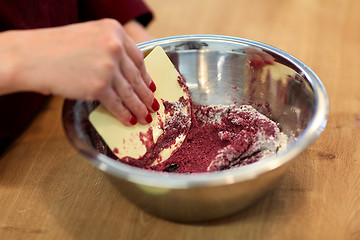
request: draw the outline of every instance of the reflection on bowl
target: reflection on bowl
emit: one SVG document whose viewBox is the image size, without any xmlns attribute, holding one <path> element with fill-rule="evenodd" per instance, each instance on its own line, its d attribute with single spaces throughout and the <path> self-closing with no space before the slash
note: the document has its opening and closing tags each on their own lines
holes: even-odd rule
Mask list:
<svg viewBox="0 0 360 240">
<path fill-rule="evenodd" d="M 145 170 L 126 165 L 109 157 L 110 153 L 88 121 L 88 114 L 96 107 L 96 103 L 83 101 L 65 101 L 63 109 L 63 122 L 65 131 L 72 145 L 93 165 L 108 175 L 111 182 L 115 184 L 124 196 L 145 211 L 164 218 L 179 221 L 195 221 L 208 220 L 226 216 L 238 211 L 250 204 L 274 187 L 296 156 L 306 149 L 322 132 L 326 124 L 328 112 L 328 100 L 326 92 L 318 77 L 304 64 L 290 55 L 273 47 L 253 41 L 225 36 L 203 35 L 188 35 L 159 39 L 139 44 L 140 48 L 145 54 L 158 45 L 162 46 L 175 66 L 185 78 L 194 102 L 198 104 L 250 104 L 262 113 L 279 123 L 280 128 L 292 139 L 286 150 L 273 157 L 265 158 L 257 162 L 234 169 L 208 173 L 190 174 L 165 173 Z M 257 70 L 249 66 L 249 57 L 247 52 L 249 48 L 258 51 L 262 51 L 270 55 L 275 59 L 275 63 L 266 65 Z"/>
</svg>

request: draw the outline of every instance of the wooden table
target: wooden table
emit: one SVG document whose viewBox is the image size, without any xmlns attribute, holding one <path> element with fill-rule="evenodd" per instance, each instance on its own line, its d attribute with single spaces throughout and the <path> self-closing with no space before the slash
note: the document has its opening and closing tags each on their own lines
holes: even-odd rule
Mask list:
<svg viewBox="0 0 360 240">
<path fill-rule="evenodd" d="M 233 216 L 215 221 L 192 224 L 185 224 L 166 221 L 144 213 L 125 199 L 115 190 L 102 173 L 91 166 L 72 148 L 65 137 L 61 122 L 61 111 L 63 99 L 56 97 L 51 100 L 23 134 L 0 159 L 0 239 L 75 239 L 79 240 L 104 239 L 360 239 L 360 80 L 358 72 L 360 65 L 360 1 L 356 0 L 220 0 L 195 1 L 191 0 L 147 0 L 156 13 L 156 19 L 148 28 L 155 37 L 189 34 L 222 34 L 252 39 L 275 46 L 295 56 L 314 70 L 323 82 L 328 92 L 330 103 L 330 112 L 328 124 L 324 132 L 312 146 L 297 158 L 296 162 L 283 179 L 278 188 L 251 207 Z"/>
</svg>

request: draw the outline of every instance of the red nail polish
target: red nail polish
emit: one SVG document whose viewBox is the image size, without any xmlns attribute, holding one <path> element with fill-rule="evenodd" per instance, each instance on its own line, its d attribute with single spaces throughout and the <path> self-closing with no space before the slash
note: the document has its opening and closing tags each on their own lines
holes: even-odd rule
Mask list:
<svg viewBox="0 0 360 240">
<path fill-rule="evenodd" d="M 154 111 L 158 111 L 160 108 L 159 102 L 158 102 L 156 98 L 155 97 L 152 104 L 152 108 Z"/>
<path fill-rule="evenodd" d="M 156 90 L 156 86 L 154 82 L 152 80 L 149 86 L 149 89 L 153 92 L 157 91 Z"/>
<path fill-rule="evenodd" d="M 133 126 L 134 125 L 137 123 L 137 118 L 136 120 L 135 116 L 132 116 L 130 120 L 130 122 Z"/>
<path fill-rule="evenodd" d="M 151 115 L 149 111 L 147 115 L 146 117 L 147 118 L 145 118 L 147 123 L 151 123 L 152 121 L 153 120 Z"/>
</svg>

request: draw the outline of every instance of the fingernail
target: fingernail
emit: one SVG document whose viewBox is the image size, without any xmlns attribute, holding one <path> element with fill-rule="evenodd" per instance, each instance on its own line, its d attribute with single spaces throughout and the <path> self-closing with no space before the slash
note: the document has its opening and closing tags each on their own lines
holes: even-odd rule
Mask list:
<svg viewBox="0 0 360 240">
<path fill-rule="evenodd" d="M 133 126 L 134 125 L 137 123 L 137 118 L 136 120 L 135 116 L 132 116 L 130 120 L 130 122 Z"/>
<path fill-rule="evenodd" d="M 152 80 L 149 86 L 149 89 L 153 92 L 157 91 L 156 90 L 156 86 L 154 82 Z"/>
<path fill-rule="evenodd" d="M 152 104 L 152 108 L 154 111 L 158 111 L 160 108 L 159 102 L 158 102 L 156 98 L 155 97 Z"/>
<path fill-rule="evenodd" d="M 145 119 L 147 123 L 151 123 L 152 121 L 153 120 L 151 115 L 149 111 Z"/>
</svg>

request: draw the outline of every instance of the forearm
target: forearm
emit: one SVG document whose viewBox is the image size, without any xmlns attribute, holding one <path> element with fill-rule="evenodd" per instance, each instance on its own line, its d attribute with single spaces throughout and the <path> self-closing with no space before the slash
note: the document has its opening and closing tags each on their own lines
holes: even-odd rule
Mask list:
<svg viewBox="0 0 360 240">
<path fill-rule="evenodd" d="M 20 86 L 16 78 L 16 73 L 15 69 L 18 61 L 17 62 L 18 57 L 16 53 L 17 52 L 16 41 L 17 43 L 16 32 L 14 31 L 6 31 L 0 33 L 0 63 L 1 61 L 0 68 L 0 95 L 21 91 Z"/>
<path fill-rule="evenodd" d="M 154 38 L 147 30 L 143 25 L 135 20 L 131 20 L 126 23 L 123 26 L 128 35 L 136 42 L 134 43 L 139 43 L 147 41 L 154 39 Z"/>
<path fill-rule="evenodd" d="M 151 107 L 155 101 L 151 88 L 150 88 L 152 80 L 146 71 L 143 59 L 143 55 L 128 35 L 126 30 L 114 19 L 99 20 L 59 27 L 30 30 L 19 30 L 0 33 L 0 95 L 23 91 L 30 91 L 45 94 L 59 95 L 69 99 L 98 100 L 115 116 L 126 125 L 133 124 L 130 120 L 135 117 L 142 125 L 150 122 L 145 117 L 158 110 Z M 136 40 L 150 38 L 140 26 L 129 24 L 128 29 Z"/>
<path fill-rule="evenodd" d="M 49 94 L 48 90 L 41 84 L 38 86 L 34 85 L 37 83 L 36 78 L 31 81 L 24 81 L 22 70 L 21 65 L 28 60 L 31 61 L 31 55 L 26 61 L 26 54 L 22 53 L 29 53 L 33 50 L 26 48 L 34 48 L 31 43 L 34 38 L 29 36 L 38 35 L 44 36 L 38 33 L 44 32 L 40 30 L 13 30 L 0 33 L 0 95 L 2 95 L 22 91 L 36 91 L 45 94 Z M 127 34 L 137 43 L 138 43 L 154 39 L 153 38 L 143 25 L 139 23 L 135 20 L 131 20 L 123 26 Z M 54 39 L 46 39 L 50 41 L 54 41 Z M 53 33 L 48 37 L 55 36 Z M 29 41 L 25 40 L 30 37 Z"/>
</svg>

